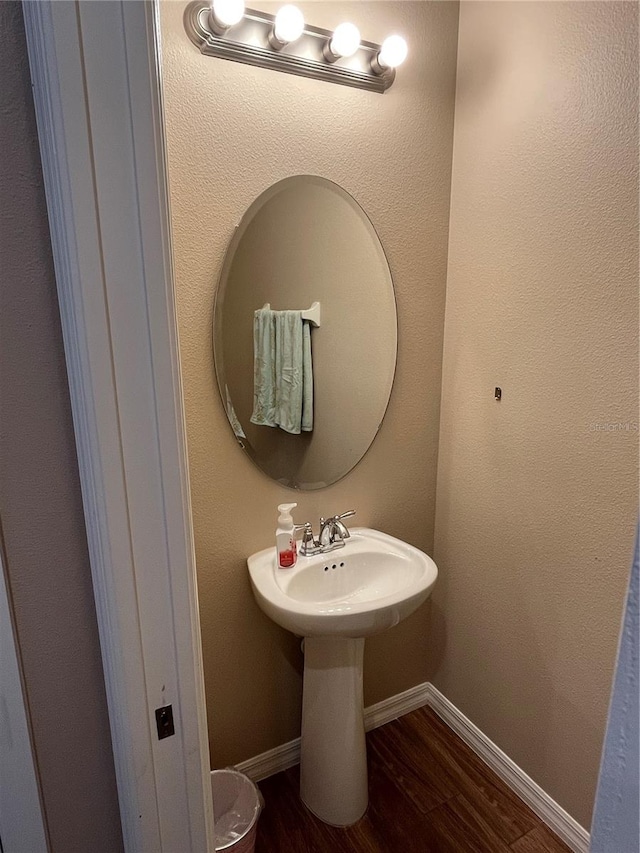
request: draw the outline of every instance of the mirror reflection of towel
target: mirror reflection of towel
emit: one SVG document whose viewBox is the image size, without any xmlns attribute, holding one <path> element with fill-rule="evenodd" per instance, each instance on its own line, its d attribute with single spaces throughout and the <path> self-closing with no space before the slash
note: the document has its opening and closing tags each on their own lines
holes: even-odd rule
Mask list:
<svg viewBox="0 0 640 853">
<path fill-rule="evenodd" d="M 226 407 L 227 416 L 237 438 L 242 439 L 247 439 L 236 413 L 232 402 L 228 386 L 225 383 Z"/>
<path fill-rule="evenodd" d="M 265 308 L 254 311 L 254 405 L 251 420 L 254 424 L 280 428 L 289 433 L 296 434 L 313 429 L 313 379 L 309 322 L 303 321 L 301 311 L 275 311 Z"/>
</svg>

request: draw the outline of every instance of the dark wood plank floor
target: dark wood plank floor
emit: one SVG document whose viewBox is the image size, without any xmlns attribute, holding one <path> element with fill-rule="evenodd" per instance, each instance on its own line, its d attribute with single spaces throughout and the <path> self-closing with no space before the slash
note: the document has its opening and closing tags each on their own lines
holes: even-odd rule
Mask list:
<svg viewBox="0 0 640 853">
<path fill-rule="evenodd" d="M 298 796 L 299 775 L 297 766 L 259 783 L 267 806 L 259 819 L 256 853 L 426 853 L 571 853 L 568 849 L 499 778 L 465 745 L 431 709 L 423 708 L 371 732 L 367 735 L 370 799 L 368 811 L 356 825 L 342 829 L 329 826 L 316 819 L 304 806 Z"/>
</svg>

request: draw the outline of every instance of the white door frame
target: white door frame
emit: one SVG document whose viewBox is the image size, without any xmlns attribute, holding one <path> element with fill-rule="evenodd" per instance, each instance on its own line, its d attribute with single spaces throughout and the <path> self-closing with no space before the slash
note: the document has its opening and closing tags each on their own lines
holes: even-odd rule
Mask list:
<svg viewBox="0 0 640 853">
<path fill-rule="evenodd" d="M 159 68 L 157 8 L 153 0 L 108 2 L 40 0 L 23 4 L 75 432 L 126 853 L 204 853 L 214 850 L 205 701 L 173 284 Z M 158 739 L 154 709 L 171 704 L 175 722 L 175 736 Z"/>
</svg>

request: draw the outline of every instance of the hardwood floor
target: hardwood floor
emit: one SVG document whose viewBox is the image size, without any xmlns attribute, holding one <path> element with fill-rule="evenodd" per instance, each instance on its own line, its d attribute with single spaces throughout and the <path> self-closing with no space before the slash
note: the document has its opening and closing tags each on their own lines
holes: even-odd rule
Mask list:
<svg viewBox="0 0 640 853">
<path fill-rule="evenodd" d="M 256 853 L 426 853 L 571 853 L 566 847 L 533 813 L 448 727 L 431 709 L 423 708 L 367 734 L 370 802 L 367 813 L 356 825 L 342 829 L 328 826 L 316 818 L 304 807 L 298 796 L 299 773 L 296 767 L 260 782 L 266 806 L 259 820 Z"/>
</svg>

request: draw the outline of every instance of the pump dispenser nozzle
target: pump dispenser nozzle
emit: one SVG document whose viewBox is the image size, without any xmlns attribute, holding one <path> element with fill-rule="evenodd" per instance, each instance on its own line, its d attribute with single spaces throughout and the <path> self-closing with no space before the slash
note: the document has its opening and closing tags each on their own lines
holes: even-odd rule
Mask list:
<svg viewBox="0 0 640 853">
<path fill-rule="evenodd" d="M 291 512 L 293 509 L 297 507 L 297 503 L 289 503 L 287 504 L 282 504 L 278 506 L 279 515 L 278 520 L 278 526 L 286 526 L 293 523 Z"/>
</svg>

